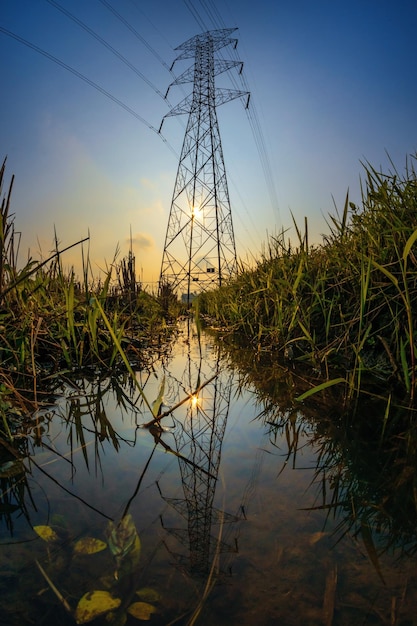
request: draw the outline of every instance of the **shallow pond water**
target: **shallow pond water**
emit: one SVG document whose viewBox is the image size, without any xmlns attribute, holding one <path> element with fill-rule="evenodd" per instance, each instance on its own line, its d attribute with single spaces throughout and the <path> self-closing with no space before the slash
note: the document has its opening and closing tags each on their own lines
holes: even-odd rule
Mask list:
<svg viewBox="0 0 417 626">
<path fill-rule="evenodd" d="M 405 556 L 403 546 L 389 547 L 383 527 L 375 536 L 370 522 L 352 520 L 352 507 L 346 500 L 352 496 L 345 483 L 352 468 L 330 463 L 332 443 L 301 410 L 289 413 L 261 400 L 256 389 L 243 383 L 208 335 L 199 338 L 188 323 L 183 326 L 171 351 L 149 371 L 136 374 L 149 404 L 161 405 L 161 429 L 143 427 L 153 417 L 141 393 L 131 381 L 84 379 L 62 385 L 62 396 L 36 414 L 22 442 L 23 461 L 5 460 L 1 467 L 0 625 L 11 626 L 72 624 L 83 621 L 75 609 L 86 592 L 101 591 L 120 601 L 117 609 L 97 614 L 93 624 L 138 624 L 146 618 L 154 625 L 182 624 L 259 626 L 286 625 L 414 624 L 417 603 L 415 561 L 413 554 Z M 128 551 L 117 562 L 108 534 L 123 519 L 129 519 L 140 539 L 141 551 Z M 102 541 L 105 549 L 88 555 L 78 548 L 83 537 Z M 139 602 L 145 603 L 145 615 L 130 608 Z"/>
</svg>

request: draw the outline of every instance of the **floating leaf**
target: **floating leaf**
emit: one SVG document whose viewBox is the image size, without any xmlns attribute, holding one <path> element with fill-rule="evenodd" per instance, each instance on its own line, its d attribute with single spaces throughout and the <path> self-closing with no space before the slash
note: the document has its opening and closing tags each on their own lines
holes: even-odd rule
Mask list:
<svg viewBox="0 0 417 626">
<path fill-rule="evenodd" d="M 78 554 L 93 554 L 101 551 L 107 548 L 107 544 L 106 543 L 98 539 L 91 537 L 84 537 L 77 541 L 74 547 L 74 552 Z"/>
<path fill-rule="evenodd" d="M 114 598 L 108 591 L 97 590 L 86 593 L 80 600 L 77 606 L 75 614 L 76 624 L 82 624 L 86 623 L 119 607 L 121 603 L 120 598 Z"/>
<path fill-rule="evenodd" d="M 137 619 L 144 621 L 150 620 L 151 615 L 157 611 L 156 607 L 148 603 L 144 602 L 135 602 L 128 607 L 127 610 L 128 613 Z"/>
<path fill-rule="evenodd" d="M 45 541 L 49 542 L 53 542 L 58 540 L 58 536 L 54 530 L 49 526 L 45 525 L 38 525 L 33 527 L 33 530 Z"/>
<path fill-rule="evenodd" d="M 148 587 L 144 587 L 136 591 L 136 595 L 142 600 L 148 602 L 159 602 L 161 597 L 159 593 L 160 592 L 158 592 L 152 588 Z"/>
</svg>

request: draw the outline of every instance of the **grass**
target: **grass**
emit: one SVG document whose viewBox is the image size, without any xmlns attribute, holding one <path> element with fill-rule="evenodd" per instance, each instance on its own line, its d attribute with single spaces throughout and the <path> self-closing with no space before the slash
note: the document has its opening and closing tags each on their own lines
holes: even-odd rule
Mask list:
<svg viewBox="0 0 417 626">
<path fill-rule="evenodd" d="M 340 379 L 347 388 L 350 397 L 354 398 L 368 385 L 379 381 L 397 395 L 413 404 L 416 396 L 416 363 L 417 259 L 415 251 L 417 236 L 417 181 L 414 156 L 407 161 L 404 174 L 397 172 L 381 173 L 368 164 L 364 164 L 365 178 L 362 187 L 362 205 L 358 206 L 350 202 L 347 195 L 343 211 L 329 217 L 329 234 L 316 246 L 309 245 L 307 221 L 303 233 L 295 224 L 298 241 L 295 247 L 286 237 L 286 232 L 270 238 L 254 268 L 242 267 L 237 277 L 221 288 L 199 297 L 199 312 L 228 329 L 229 333 L 251 345 L 255 351 L 273 353 L 287 362 L 308 364 L 325 382 Z"/>
<path fill-rule="evenodd" d="M 11 212 L 11 200 L 14 177 L 5 191 L 5 161 L 0 172 L 0 430 L 9 440 L 12 434 L 7 416 L 12 408 L 22 411 L 36 408 L 49 379 L 80 369 L 90 369 L 112 372 L 141 365 L 151 347 L 156 347 L 172 332 L 170 323 L 179 313 L 179 307 L 166 292 L 163 299 L 146 292 L 136 277 L 135 258 L 131 249 L 126 257 L 117 262 L 117 252 L 103 279 L 97 281 L 93 276 L 89 256 L 85 249 L 88 239 L 82 240 L 68 247 L 80 246 L 83 264 L 81 280 L 72 269 L 64 272 L 63 259 L 68 248 L 62 249 L 55 234 L 55 249 L 45 261 L 39 262 L 30 258 L 21 267 L 18 262 L 19 238 L 14 226 L 14 216 Z"/>
</svg>

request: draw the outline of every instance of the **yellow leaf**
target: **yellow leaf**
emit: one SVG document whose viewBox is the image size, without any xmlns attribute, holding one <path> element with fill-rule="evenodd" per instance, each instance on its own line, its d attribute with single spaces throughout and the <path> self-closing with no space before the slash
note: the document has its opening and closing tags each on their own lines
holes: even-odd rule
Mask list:
<svg viewBox="0 0 417 626">
<path fill-rule="evenodd" d="M 159 601 L 161 596 L 160 595 L 157 591 L 149 587 L 145 587 L 136 591 L 136 595 L 142 600 L 148 602 L 157 602 Z"/>
<path fill-rule="evenodd" d="M 80 600 L 77 606 L 75 614 L 76 624 L 83 624 L 91 621 L 99 616 L 119 607 L 121 603 L 120 598 L 115 598 L 107 591 L 98 590 L 86 593 Z"/>
<path fill-rule="evenodd" d="M 137 619 L 144 621 L 150 620 L 151 614 L 155 613 L 158 610 L 154 606 L 145 602 L 135 602 L 128 607 L 127 610 L 128 613 Z"/>
<path fill-rule="evenodd" d="M 33 530 L 45 541 L 49 542 L 53 542 L 58 540 L 58 536 L 54 530 L 49 526 L 45 525 L 38 525 L 33 527 Z"/>
<path fill-rule="evenodd" d="M 99 552 L 107 548 L 107 544 L 106 543 L 98 539 L 90 537 L 85 537 L 77 541 L 74 547 L 74 552 L 78 554 L 91 554 Z"/>
</svg>

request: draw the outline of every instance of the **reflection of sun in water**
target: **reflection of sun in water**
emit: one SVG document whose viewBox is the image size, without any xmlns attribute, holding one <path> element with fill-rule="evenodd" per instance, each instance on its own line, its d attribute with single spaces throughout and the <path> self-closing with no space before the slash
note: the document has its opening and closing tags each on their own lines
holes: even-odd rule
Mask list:
<svg viewBox="0 0 417 626">
<path fill-rule="evenodd" d="M 191 395 L 191 406 L 194 410 L 199 404 L 199 399 L 197 395 L 193 395 L 192 397 Z"/>
</svg>

